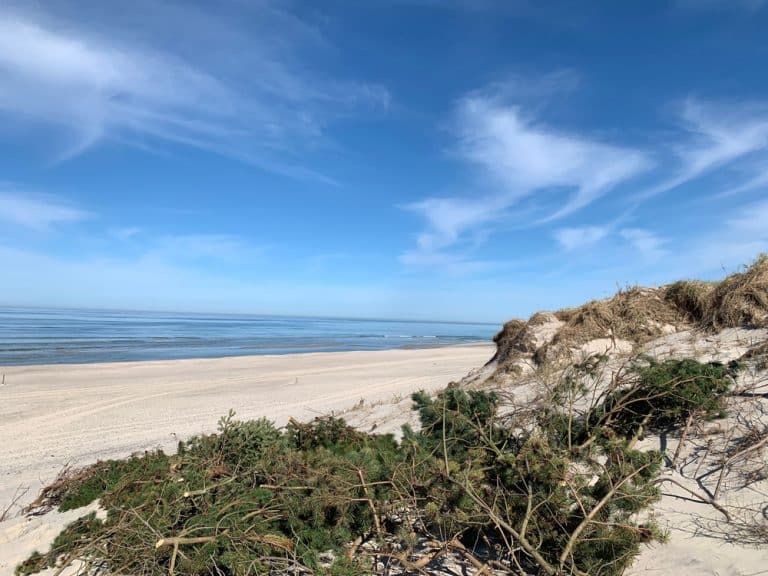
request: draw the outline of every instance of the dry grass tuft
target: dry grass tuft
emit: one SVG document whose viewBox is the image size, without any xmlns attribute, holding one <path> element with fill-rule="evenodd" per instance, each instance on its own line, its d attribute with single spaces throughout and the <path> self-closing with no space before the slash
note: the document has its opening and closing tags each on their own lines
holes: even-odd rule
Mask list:
<svg viewBox="0 0 768 576">
<path fill-rule="evenodd" d="M 536 347 L 528 329 L 529 323 L 518 319 L 514 319 L 505 323 L 500 331 L 494 336 L 493 340 L 497 345 L 497 352 L 493 359 L 497 361 L 501 364 L 520 353 L 530 353 L 534 352 Z"/>
<path fill-rule="evenodd" d="M 660 336 L 668 324 L 677 327 L 688 323 L 687 315 L 664 297 L 664 290 L 634 287 L 620 292 L 611 298 L 593 301 L 577 308 L 565 309 L 553 313 L 541 312 L 533 315 L 527 322 L 518 319 L 507 322 L 494 338 L 497 348 L 495 359 L 501 367 L 522 355 L 530 355 L 537 364 L 568 354 L 570 349 L 578 347 L 594 339 L 607 338 L 626 340 L 638 346 Z M 534 328 L 550 322 L 553 318 L 564 323 L 555 333 L 550 342 L 537 341 Z"/>
<path fill-rule="evenodd" d="M 679 308 L 691 321 L 699 323 L 705 321 L 711 305 L 712 296 L 717 286 L 717 282 L 693 281 L 679 281 L 670 285 L 666 288 L 665 299 Z"/>
<path fill-rule="evenodd" d="M 731 327 L 740 327 L 757 328 L 768 327 L 768 254 L 762 254 L 744 272 L 731 275 L 722 281 L 713 291 L 706 322 L 712 329 L 719 329 Z"/>
<path fill-rule="evenodd" d="M 621 291 L 612 298 L 590 302 L 580 307 L 557 312 L 556 316 L 566 323 L 553 339 L 553 343 L 570 347 L 578 346 L 595 339 L 608 337 L 626 340 L 639 346 L 661 335 L 665 325 L 679 326 L 686 323 L 685 315 L 673 304 L 665 300 L 663 290 L 634 287 Z"/>
</svg>

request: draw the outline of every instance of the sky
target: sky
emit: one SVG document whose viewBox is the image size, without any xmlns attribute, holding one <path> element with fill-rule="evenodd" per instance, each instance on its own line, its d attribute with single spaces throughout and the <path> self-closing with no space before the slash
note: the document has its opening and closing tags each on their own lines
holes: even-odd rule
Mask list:
<svg viewBox="0 0 768 576">
<path fill-rule="evenodd" d="M 524 0 L 393 0 L 298 2 L 283 0 L 112 3 L 99 0 L 4 1 L 0 11 L 0 305 L 51 306 L 501 322 L 602 297 L 632 284 L 657 285 L 683 278 L 717 278 L 740 268 L 768 247 L 768 2 L 759 0 L 678 0 L 635 2 L 560 2 Z"/>
</svg>

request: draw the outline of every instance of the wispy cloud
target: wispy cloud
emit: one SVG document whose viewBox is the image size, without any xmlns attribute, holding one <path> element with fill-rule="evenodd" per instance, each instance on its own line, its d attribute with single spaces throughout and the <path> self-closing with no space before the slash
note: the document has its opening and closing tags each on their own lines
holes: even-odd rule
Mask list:
<svg viewBox="0 0 768 576">
<path fill-rule="evenodd" d="M 666 254 L 666 250 L 663 249 L 664 242 L 658 235 L 651 231 L 640 228 L 627 228 L 621 230 L 620 234 L 639 254 L 643 258 L 647 260 L 655 260 Z"/>
<path fill-rule="evenodd" d="M 760 239 L 764 240 L 768 240 L 768 200 L 764 200 L 759 202 L 751 203 L 739 210 L 737 214 L 727 219 L 726 223 L 729 230 L 737 235 L 756 236 Z"/>
<path fill-rule="evenodd" d="M 468 96 L 460 103 L 458 116 L 459 132 L 459 152 L 465 160 L 481 168 L 505 189 L 504 199 L 510 204 L 521 198 L 543 190 L 561 188 L 573 192 L 562 207 L 546 218 L 550 220 L 563 217 L 588 205 L 612 188 L 649 167 L 649 161 L 641 152 L 607 144 L 588 137 L 551 128 L 526 115 L 524 110 L 513 104 L 507 104 L 492 95 L 479 93 Z"/>
<path fill-rule="evenodd" d="M 405 265 L 418 270 L 439 268 L 441 272 L 451 276 L 464 276 L 483 272 L 504 267 L 502 263 L 474 258 L 472 254 L 450 253 L 443 251 L 433 251 L 416 249 L 404 252 L 398 260 Z"/>
<path fill-rule="evenodd" d="M 555 230 L 555 238 L 563 249 L 567 252 L 574 252 L 592 248 L 606 240 L 619 238 L 626 242 L 644 260 L 655 260 L 665 255 L 664 242 L 656 233 L 644 228 L 628 228 L 616 229 L 617 222 L 600 226 L 568 227 Z M 606 243 L 606 255 L 613 249 Z"/>
<path fill-rule="evenodd" d="M 722 192 L 715 195 L 716 198 L 721 198 L 735 195 L 754 190 L 763 189 L 768 189 L 768 162 L 766 162 L 766 166 L 759 171 L 752 177 L 746 181 L 728 188 Z"/>
<path fill-rule="evenodd" d="M 718 104 L 689 98 L 682 106 L 680 118 L 683 133 L 673 148 L 680 165 L 672 176 L 663 180 L 640 193 L 637 199 L 644 201 L 663 193 L 669 192 L 710 172 L 755 154 L 768 152 L 768 108 L 764 105 L 732 105 Z M 763 166 L 768 170 L 768 158 L 763 157 Z"/>
<path fill-rule="evenodd" d="M 166 235 L 150 239 L 143 259 L 159 260 L 173 263 L 192 262 L 199 260 L 215 260 L 227 262 L 252 259 L 263 255 L 263 249 L 255 247 L 240 237 L 228 234 L 186 234 L 182 235 Z"/>
<path fill-rule="evenodd" d="M 119 240 L 124 241 L 128 241 L 140 235 L 142 231 L 140 227 L 134 226 L 128 226 L 130 227 L 111 228 L 108 232 L 111 236 Z"/>
<path fill-rule="evenodd" d="M 91 216 L 88 212 L 67 204 L 61 200 L 51 196 L 21 192 L 0 187 L 0 221 L 13 225 L 31 229 L 37 231 L 44 231 L 56 225 L 76 222 L 84 220 Z"/>
<path fill-rule="evenodd" d="M 4 77 L 0 91 L 0 114 L 5 113 L 8 120 L 61 126 L 72 138 L 61 157 L 76 156 L 104 139 L 132 142 L 150 139 L 207 149 L 298 177 L 312 177 L 317 173 L 290 160 L 298 142 L 312 142 L 322 138 L 327 123 L 362 106 L 380 107 L 388 105 L 389 92 L 377 85 L 325 78 L 320 74 L 307 73 L 291 54 L 291 39 L 263 38 L 259 44 L 236 47 L 249 55 L 247 69 L 230 71 L 225 79 L 211 73 L 202 64 L 153 45 L 116 40 L 99 28 L 91 29 L 74 21 L 0 9 L 0 73 Z M 264 2 L 262 19 L 287 18 L 286 14 Z M 288 28 L 300 44 L 313 29 L 295 26 Z M 227 52 L 228 45 L 216 45 L 218 53 Z"/>
<path fill-rule="evenodd" d="M 768 103 L 722 103 L 690 98 L 676 108 L 676 133 L 653 149 L 641 150 L 606 143 L 588 136 L 554 128 L 538 120 L 530 109 L 509 100 L 517 83 L 495 85 L 493 90 L 470 93 L 458 103 L 456 115 L 455 149 L 460 160 L 476 168 L 485 181 L 477 186 L 476 196 L 430 197 L 406 207 L 422 215 L 427 226 L 417 237 L 415 247 L 405 253 L 404 261 L 440 264 L 458 256 L 464 259 L 497 227 L 545 225 L 589 207 L 611 191 L 622 188 L 616 204 L 623 213 L 604 226 L 569 226 L 553 231 L 556 240 L 566 252 L 593 245 L 615 233 L 648 261 L 667 255 L 663 241 L 652 231 L 641 227 L 618 229 L 620 220 L 626 225 L 640 205 L 717 172 L 722 192 L 711 194 L 716 198 L 768 187 Z M 557 91 L 558 82 L 541 82 L 545 96 Z M 487 194 L 488 182 L 496 191 Z"/>
<path fill-rule="evenodd" d="M 87 220 L 94 219 L 98 222 L 98 214 L 71 204 L 65 199 L 55 196 L 24 192 L 6 186 L 0 188 L 0 222 L 9 227 L 19 227 L 42 233 L 68 224 L 67 232 L 71 239 L 86 239 L 128 243 L 133 254 L 141 260 L 166 263 L 175 265 L 192 264 L 203 262 L 220 262 L 224 263 L 247 262 L 262 258 L 265 252 L 265 247 L 254 245 L 250 240 L 233 234 L 217 233 L 187 233 L 179 234 L 167 233 L 157 234 L 135 227 L 107 228 L 100 232 L 94 225 L 87 230 L 81 225 Z M 100 245 L 110 245 L 102 241 Z"/>
<path fill-rule="evenodd" d="M 709 270 L 720 267 L 729 268 L 750 262 L 757 254 L 768 251 L 768 228 L 765 224 L 768 220 L 768 199 L 746 204 L 730 211 L 723 218 L 721 224 L 696 241 L 681 253 L 675 253 L 680 266 L 703 270 Z"/>
<path fill-rule="evenodd" d="M 564 228 L 560 229 L 555 232 L 555 238 L 564 249 L 569 252 L 575 250 L 590 247 L 596 244 L 606 237 L 610 231 L 610 227 L 606 226 L 590 226 L 588 227 L 582 227 Z"/>
<path fill-rule="evenodd" d="M 483 198 L 468 199 L 458 198 L 429 198 L 423 201 L 407 205 L 407 209 L 420 214 L 427 220 L 428 229 L 417 236 L 417 251 L 422 254 L 434 254 L 445 248 L 451 247 L 463 240 L 462 236 L 469 230 L 503 217 L 503 212 L 510 203 L 503 197 L 490 196 Z"/>
<path fill-rule="evenodd" d="M 407 254 L 409 261 L 420 255 L 422 260 L 440 260 L 434 253 L 470 242 L 488 232 L 482 229 L 499 220 L 507 219 L 511 208 L 524 199 L 534 196 L 551 201 L 559 201 L 560 207 L 545 214 L 540 213 L 534 219 L 542 223 L 562 218 L 584 208 L 614 188 L 649 168 L 650 163 L 646 155 L 639 151 L 609 144 L 588 136 L 556 129 L 538 121 L 517 104 L 508 100 L 514 95 L 513 85 L 505 84 L 502 91 L 497 84 L 491 91 L 474 92 L 459 101 L 456 113 L 456 152 L 462 160 L 478 169 L 485 180 L 496 192 L 468 197 L 432 197 L 409 205 L 408 209 L 421 214 L 427 222 L 427 229 L 418 236 L 416 248 Z M 543 83 L 546 90 L 552 90 L 552 83 Z"/>
</svg>

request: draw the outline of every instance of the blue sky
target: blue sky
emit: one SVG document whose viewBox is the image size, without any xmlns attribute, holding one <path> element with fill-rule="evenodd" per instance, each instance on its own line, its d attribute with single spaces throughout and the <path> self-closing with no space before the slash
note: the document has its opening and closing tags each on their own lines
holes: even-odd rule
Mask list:
<svg viewBox="0 0 768 576">
<path fill-rule="evenodd" d="M 91 0 L 9 1 L 0 9 L 0 304 L 498 321 L 605 296 L 628 284 L 660 284 L 684 277 L 714 278 L 734 270 L 768 248 L 768 1 L 674 0 L 663 2 L 565 2 L 438 0 L 168 2 L 139 0 L 127 5 Z"/>
</svg>

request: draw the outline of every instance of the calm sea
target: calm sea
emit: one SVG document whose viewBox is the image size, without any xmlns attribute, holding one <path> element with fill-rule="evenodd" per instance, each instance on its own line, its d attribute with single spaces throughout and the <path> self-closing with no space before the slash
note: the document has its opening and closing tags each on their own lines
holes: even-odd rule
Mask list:
<svg viewBox="0 0 768 576">
<path fill-rule="evenodd" d="M 371 350 L 437 346 L 488 341 L 497 330 L 497 325 L 487 324 L 289 317 L 248 315 L 194 314 L 26 308 L 0 308 L 0 365 L 15 365 L 104 362 L 216 357 L 261 354 L 284 354 L 309 352 Z"/>
</svg>

